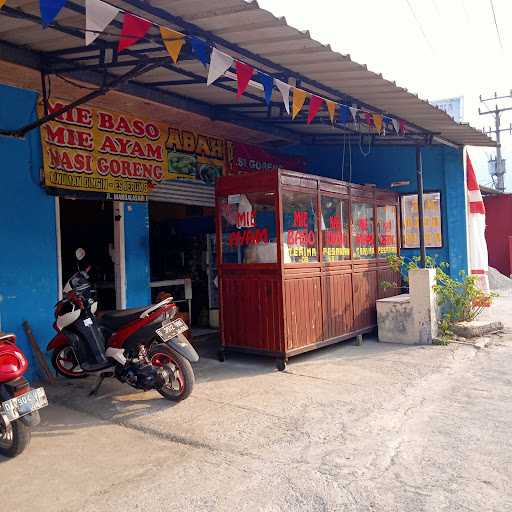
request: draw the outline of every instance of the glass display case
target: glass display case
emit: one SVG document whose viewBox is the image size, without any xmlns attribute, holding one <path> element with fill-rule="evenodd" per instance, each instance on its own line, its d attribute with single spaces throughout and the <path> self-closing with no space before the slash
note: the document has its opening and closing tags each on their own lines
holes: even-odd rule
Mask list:
<svg viewBox="0 0 512 512">
<path fill-rule="evenodd" d="M 220 177 L 216 184 L 218 261 L 220 303 L 221 347 L 219 357 L 223 358 L 226 350 L 239 350 L 267 354 L 277 357 L 279 368 L 283 369 L 289 356 L 367 333 L 376 326 L 376 300 L 394 292 L 382 286 L 383 282 L 397 280 L 386 258 L 399 252 L 398 195 L 394 192 L 284 170 Z"/>
</svg>

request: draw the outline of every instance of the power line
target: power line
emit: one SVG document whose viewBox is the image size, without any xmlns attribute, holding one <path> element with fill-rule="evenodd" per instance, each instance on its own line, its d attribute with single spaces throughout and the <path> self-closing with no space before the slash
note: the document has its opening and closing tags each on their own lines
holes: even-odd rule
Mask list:
<svg viewBox="0 0 512 512">
<path fill-rule="evenodd" d="M 490 4 L 493 16 L 495 26 L 498 40 L 499 42 L 500 47 L 503 51 L 503 46 L 501 37 L 497 21 L 494 5 L 493 0 L 490 0 Z"/>
<path fill-rule="evenodd" d="M 422 24 L 409 0 L 406 0 L 408 6 L 424 38 L 432 53 L 435 54 L 435 53 L 434 49 L 429 40 L 425 32 Z"/>
</svg>

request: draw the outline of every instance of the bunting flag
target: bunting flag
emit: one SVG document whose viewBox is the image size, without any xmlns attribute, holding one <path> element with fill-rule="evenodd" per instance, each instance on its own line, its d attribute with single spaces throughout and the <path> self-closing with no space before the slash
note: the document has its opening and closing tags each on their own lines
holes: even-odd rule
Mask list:
<svg viewBox="0 0 512 512">
<path fill-rule="evenodd" d="M 220 51 L 214 47 L 211 54 L 210 59 L 210 63 L 207 81 L 208 86 L 212 84 L 216 80 L 223 75 L 230 68 L 234 61 L 232 57 Z"/>
<path fill-rule="evenodd" d="M 127 12 L 125 12 L 123 16 L 123 23 L 120 37 L 118 45 L 118 53 L 122 52 L 125 49 L 139 41 L 139 40 L 145 36 L 152 24 L 151 22 Z"/>
<path fill-rule="evenodd" d="M 49 26 L 58 14 L 66 2 L 66 0 L 40 0 L 40 11 L 43 24 L 43 27 L 46 28 Z"/>
<path fill-rule="evenodd" d="M 352 117 L 354 123 L 357 123 L 358 121 L 358 109 L 355 107 L 348 107 Z"/>
<path fill-rule="evenodd" d="M 209 49 L 209 45 L 202 40 L 192 35 L 191 41 L 192 49 L 195 54 L 206 69 L 209 61 L 209 57 L 208 53 Z"/>
<path fill-rule="evenodd" d="M 237 82 L 237 99 L 243 94 L 247 87 L 253 75 L 254 67 L 248 64 L 241 62 L 237 60 L 235 63 L 236 68 Z"/>
<path fill-rule="evenodd" d="M 342 124 L 346 124 L 350 123 L 353 118 L 351 111 L 346 105 L 340 105 L 340 109 L 338 122 Z"/>
<path fill-rule="evenodd" d="M 281 93 L 284 105 L 286 110 L 289 115 L 290 113 L 290 104 L 289 100 L 290 90 L 291 86 L 288 84 L 276 78 L 275 83 L 277 87 Z"/>
<path fill-rule="evenodd" d="M 0 9 L 5 5 L 6 1 L 7 0 L 0 0 Z"/>
<path fill-rule="evenodd" d="M 311 95 L 309 103 L 309 107 L 307 119 L 307 124 L 310 124 L 313 120 L 318 112 L 324 101 L 324 99 L 323 98 L 316 95 Z"/>
<path fill-rule="evenodd" d="M 265 104 L 271 105 L 274 83 L 281 94 L 286 113 L 290 114 L 290 90 L 292 86 L 261 71 L 218 50 L 200 38 L 161 26 L 132 13 L 121 9 L 103 0 L 85 0 L 85 46 L 91 45 L 121 11 L 123 15 L 122 27 L 118 43 L 118 52 L 121 52 L 145 37 L 152 25 L 159 29 L 163 44 L 175 65 L 186 42 L 190 41 L 193 53 L 208 71 L 207 85 L 211 85 L 235 63 L 237 83 L 237 97 L 241 96 L 249 85 L 254 74 L 263 86 Z M 307 124 L 311 124 L 325 102 L 331 124 L 335 122 L 336 108 L 340 106 L 338 122 L 342 124 L 359 123 L 361 113 L 369 127 L 374 127 L 379 134 L 385 135 L 391 124 L 397 135 L 406 134 L 406 125 L 404 121 L 377 113 L 360 110 L 356 107 L 342 104 L 307 92 L 293 86 L 292 111 L 291 115 L 294 120 L 303 108 L 306 98 L 310 98 L 307 119 Z M 42 23 L 45 28 L 51 24 L 65 4 L 67 0 L 39 0 Z M 0 0 L 0 9 L 4 6 L 7 0 Z"/>
<path fill-rule="evenodd" d="M 400 132 L 400 124 L 398 120 L 394 118 L 391 118 L 391 122 L 396 133 L 399 134 Z"/>
<path fill-rule="evenodd" d="M 372 117 L 374 126 L 379 134 L 382 132 L 383 124 L 383 116 L 379 114 L 373 114 Z"/>
<path fill-rule="evenodd" d="M 160 32 L 163 43 L 172 60 L 176 65 L 182 48 L 185 43 L 185 35 L 177 31 L 164 27 L 160 27 Z"/>
<path fill-rule="evenodd" d="M 113 20 L 119 13 L 119 9 L 111 5 L 100 0 L 86 0 L 85 3 L 86 16 L 85 25 L 86 29 L 85 38 L 85 45 L 87 46 L 94 42 L 97 38 Z"/>
<path fill-rule="evenodd" d="M 302 108 L 308 95 L 304 90 L 295 87 L 293 88 L 292 107 L 292 120 L 295 118 Z"/>
<path fill-rule="evenodd" d="M 468 153 L 466 155 L 466 163 L 467 183 L 469 207 L 468 229 L 469 233 L 469 252 L 470 274 L 477 276 L 477 285 L 484 291 L 489 292 L 488 269 L 488 251 L 485 236 L 485 208 L 476 176 Z"/>
<path fill-rule="evenodd" d="M 334 124 L 334 119 L 336 107 L 336 103 L 335 102 L 331 100 L 325 99 L 326 106 L 328 111 L 331 124 Z"/>
<path fill-rule="evenodd" d="M 274 81 L 273 77 L 267 74 L 257 71 L 257 78 L 262 84 L 264 88 L 264 96 L 267 107 L 271 103 L 273 88 Z"/>
<path fill-rule="evenodd" d="M 372 114 L 371 114 L 368 112 L 364 112 L 365 121 L 369 128 L 370 129 L 374 126 L 373 123 L 373 119 Z"/>
</svg>

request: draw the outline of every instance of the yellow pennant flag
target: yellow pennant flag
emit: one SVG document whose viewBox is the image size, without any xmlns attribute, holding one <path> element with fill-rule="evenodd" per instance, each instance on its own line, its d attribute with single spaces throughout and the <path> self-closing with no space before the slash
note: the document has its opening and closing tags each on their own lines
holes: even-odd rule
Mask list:
<svg viewBox="0 0 512 512">
<path fill-rule="evenodd" d="M 160 31 L 163 42 L 166 48 L 174 63 L 176 64 L 178 60 L 180 52 L 185 42 L 184 34 L 164 27 L 160 27 Z"/>
<path fill-rule="evenodd" d="M 383 122 L 383 118 L 382 115 L 378 114 L 373 114 L 372 116 L 374 124 L 378 133 L 380 134 L 382 131 Z"/>
<path fill-rule="evenodd" d="M 334 118 L 336 106 L 336 103 L 333 101 L 326 99 L 325 100 L 331 123 L 332 124 L 334 124 Z"/>
<path fill-rule="evenodd" d="M 292 119 L 296 119 L 295 118 L 302 108 L 305 102 L 305 100 L 308 95 L 306 91 L 296 88 L 293 89 L 292 110 Z"/>
<path fill-rule="evenodd" d="M 0 9 L 5 5 L 6 1 L 7 0 L 0 0 Z"/>
</svg>

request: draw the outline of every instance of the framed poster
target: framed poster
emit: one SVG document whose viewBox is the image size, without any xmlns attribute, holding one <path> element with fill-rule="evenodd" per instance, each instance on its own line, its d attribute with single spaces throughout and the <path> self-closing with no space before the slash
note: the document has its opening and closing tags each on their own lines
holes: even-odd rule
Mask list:
<svg viewBox="0 0 512 512">
<path fill-rule="evenodd" d="M 431 192 L 423 194 L 425 247 L 432 248 L 439 248 L 443 247 L 441 206 L 441 192 Z M 419 248 L 419 218 L 417 194 L 406 194 L 401 196 L 402 237 L 402 248 L 407 249 L 412 249 Z"/>
</svg>

